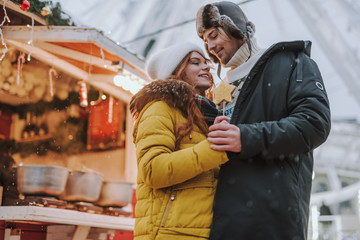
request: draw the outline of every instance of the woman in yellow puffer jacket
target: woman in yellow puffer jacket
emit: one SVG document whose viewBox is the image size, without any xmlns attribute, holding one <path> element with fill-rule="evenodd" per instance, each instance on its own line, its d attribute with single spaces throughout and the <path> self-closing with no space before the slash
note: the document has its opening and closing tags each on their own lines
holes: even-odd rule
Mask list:
<svg viewBox="0 0 360 240">
<path fill-rule="evenodd" d="M 161 239 L 168 240 L 177 239 L 181 240 L 200 239 L 208 239 L 212 217 L 212 210 L 219 166 L 228 160 L 226 153 L 212 150 L 207 139 L 208 126 L 217 115 L 217 111 L 212 102 L 203 97 L 206 90 L 214 84 L 209 69 L 208 61 L 199 47 L 190 43 L 171 46 L 152 56 L 146 64 L 146 69 L 149 76 L 154 81 L 147 85 L 134 96 L 130 103 L 130 110 L 136 120 L 133 133 L 134 141 L 136 148 L 138 171 L 136 196 L 137 202 L 135 209 L 136 220 L 134 234 L 135 240 Z"/>
</svg>

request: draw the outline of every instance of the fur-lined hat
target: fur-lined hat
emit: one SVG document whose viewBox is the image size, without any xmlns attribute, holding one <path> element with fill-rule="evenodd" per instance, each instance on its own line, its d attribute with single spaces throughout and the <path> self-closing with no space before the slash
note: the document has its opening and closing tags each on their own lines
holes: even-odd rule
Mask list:
<svg viewBox="0 0 360 240">
<path fill-rule="evenodd" d="M 196 26 L 197 32 L 200 38 L 202 39 L 204 31 L 212 27 L 221 27 L 229 34 L 237 38 L 243 38 L 245 33 L 249 31 L 255 31 L 255 27 L 253 23 L 249 21 L 244 13 L 240 7 L 236 3 L 226 1 L 211 3 L 204 6 L 199 9 L 196 15 Z"/>
<path fill-rule="evenodd" d="M 211 3 L 201 7 L 198 11 L 196 15 L 196 27 L 197 33 L 201 39 L 203 35 L 206 30 L 212 27 L 219 27 L 223 28 L 226 33 L 238 39 L 244 40 L 248 41 L 250 37 L 252 37 L 255 32 L 255 26 L 252 22 L 248 21 L 246 16 L 240 7 L 236 4 L 232 2 L 226 1 Z M 210 57 L 214 62 L 218 63 L 218 59 L 208 51 L 207 44 L 204 45 Z"/>
</svg>

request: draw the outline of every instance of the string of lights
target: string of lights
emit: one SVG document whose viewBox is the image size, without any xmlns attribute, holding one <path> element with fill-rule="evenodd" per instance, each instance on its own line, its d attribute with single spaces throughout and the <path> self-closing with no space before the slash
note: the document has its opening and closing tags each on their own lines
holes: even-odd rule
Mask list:
<svg viewBox="0 0 360 240">
<path fill-rule="evenodd" d="M 3 33 L 1 27 L 0 30 L 0 35 L 2 44 L 4 47 L 2 55 L 0 58 L 0 60 L 1 62 L 4 58 L 8 49 L 4 39 Z M 5 8 L 6 4 L 6 1 L 8 0 L 4 0 L 3 7 L 4 14 L 4 18 L 0 25 L 0 27 L 3 26 L 6 20 L 9 22 L 10 22 L 10 20 L 8 16 L 7 15 L 6 6 Z"/>
<path fill-rule="evenodd" d="M 33 38 L 34 22 L 34 18 L 32 14 L 32 22 L 30 36 L 30 40 L 28 42 L 29 46 L 30 44 L 31 46 L 30 50 L 28 54 L 27 61 L 30 61 L 31 60 L 31 56 L 33 48 Z"/>
</svg>

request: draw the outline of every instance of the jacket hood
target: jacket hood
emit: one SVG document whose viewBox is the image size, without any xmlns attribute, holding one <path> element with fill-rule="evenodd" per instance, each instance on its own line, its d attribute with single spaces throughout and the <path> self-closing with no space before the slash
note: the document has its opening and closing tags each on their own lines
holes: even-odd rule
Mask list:
<svg viewBox="0 0 360 240">
<path fill-rule="evenodd" d="M 194 88 L 189 84 L 181 80 L 171 79 L 166 80 L 156 80 L 150 83 L 143 88 L 137 93 L 133 96 L 130 102 L 130 111 L 132 114 L 134 119 L 140 118 L 143 111 L 155 101 L 163 101 L 167 103 L 170 107 L 178 108 L 187 118 L 187 109 L 190 104 L 190 101 L 194 99 L 196 94 Z"/>
<path fill-rule="evenodd" d="M 188 105 L 190 100 L 194 98 L 195 94 L 194 88 L 189 84 L 181 80 L 171 79 L 166 80 L 156 80 L 150 83 L 143 88 L 137 93 L 133 96 L 130 102 L 130 109 L 132 113 L 139 113 L 146 104 L 151 102 L 155 100 L 159 101 L 160 100 L 165 102 L 169 105 L 173 107 L 179 108 L 181 110 L 185 110 Z"/>
</svg>

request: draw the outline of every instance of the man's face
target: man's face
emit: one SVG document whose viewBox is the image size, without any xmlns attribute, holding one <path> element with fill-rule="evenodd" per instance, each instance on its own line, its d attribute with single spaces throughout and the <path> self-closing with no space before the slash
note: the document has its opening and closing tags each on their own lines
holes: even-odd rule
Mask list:
<svg viewBox="0 0 360 240">
<path fill-rule="evenodd" d="M 237 39 L 234 38 L 230 36 L 229 39 L 220 34 L 218 30 L 214 27 L 213 27 L 206 30 L 203 35 L 203 39 L 205 43 L 207 43 L 209 52 L 217 57 L 223 65 L 227 64 L 236 52 L 242 45 L 244 41 Z"/>
</svg>

